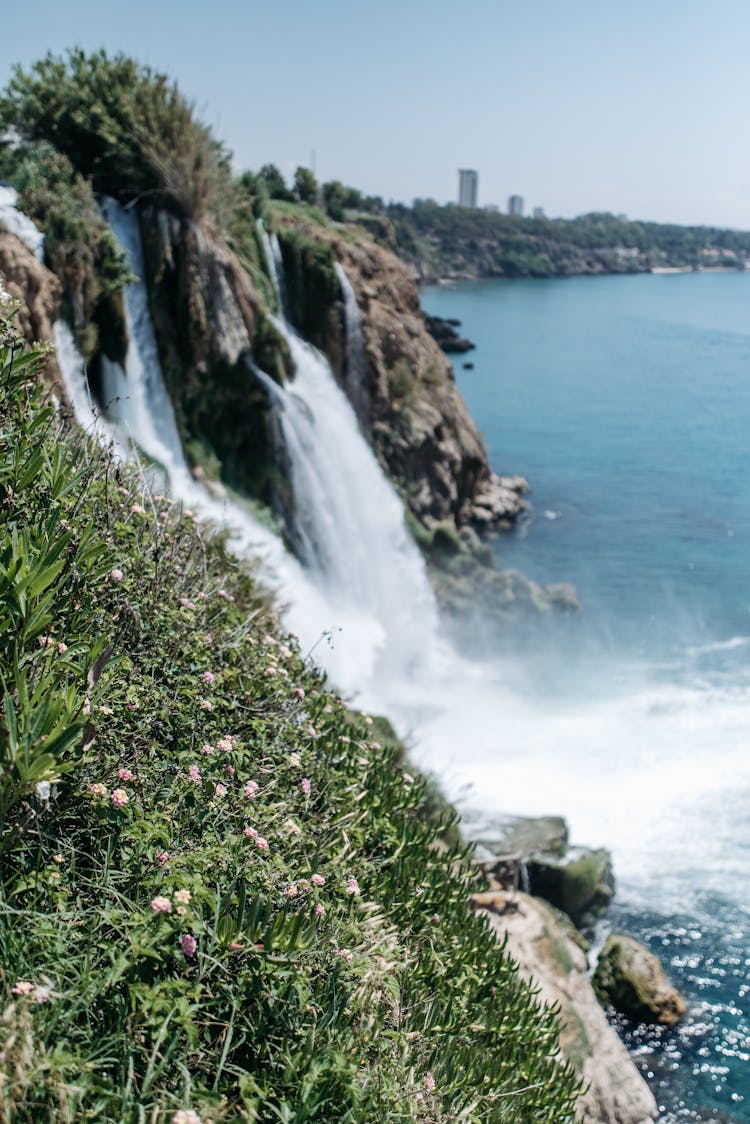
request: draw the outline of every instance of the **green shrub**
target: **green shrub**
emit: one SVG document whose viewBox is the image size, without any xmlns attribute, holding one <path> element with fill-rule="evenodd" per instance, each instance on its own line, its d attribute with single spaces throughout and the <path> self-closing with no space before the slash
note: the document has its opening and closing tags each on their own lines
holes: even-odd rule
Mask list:
<svg viewBox="0 0 750 1124">
<path fill-rule="evenodd" d="M 16 128 L 25 139 L 47 142 L 69 158 L 80 173 L 91 180 L 95 190 L 127 201 L 146 196 L 157 199 L 180 215 L 207 220 L 223 227 L 230 194 L 231 179 L 228 156 L 209 130 L 195 118 L 193 107 L 166 77 L 121 54 L 110 58 L 102 51 L 89 55 L 77 48 L 60 57 L 50 54 L 26 71 L 18 66 L 0 101 L 0 125 Z"/>
</svg>

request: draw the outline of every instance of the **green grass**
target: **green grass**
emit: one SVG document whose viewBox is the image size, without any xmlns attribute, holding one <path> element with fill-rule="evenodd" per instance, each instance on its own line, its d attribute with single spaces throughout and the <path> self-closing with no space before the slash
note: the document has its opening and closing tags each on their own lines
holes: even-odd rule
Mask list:
<svg viewBox="0 0 750 1124">
<path fill-rule="evenodd" d="M 248 569 L 226 554 L 220 538 L 64 426 L 40 398 L 35 379 L 43 357 L 22 350 L 4 323 L 0 348 L 0 636 L 2 806 L 0 835 L 0 1121 L 169 1121 L 182 1109 L 209 1121 L 562 1121 L 571 1119 L 578 1079 L 554 1060 L 558 1039 L 555 1018 L 535 1008 L 532 991 L 465 901 L 474 884 L 465 845 L 438 843 L 452 826 L 418 776 L 404 771 L 391 738 L 382 746 L 368 717 L 352 715 L 279 627 L 268 598 Z"/>
</svg>

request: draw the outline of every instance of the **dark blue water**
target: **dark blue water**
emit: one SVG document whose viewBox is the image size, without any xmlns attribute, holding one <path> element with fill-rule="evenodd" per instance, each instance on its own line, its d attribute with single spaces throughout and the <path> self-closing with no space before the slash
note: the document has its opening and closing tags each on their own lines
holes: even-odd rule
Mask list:
<svg viewBox="0 0 750 1124">
<path fill-rule="evenodd" d="M 506 743 L 513 748 L 523 736 L 525 759 L 508 761 L 524 811 L 558 810 L 569 816 L 575 834 L 612 846 L 620 879 L 614 918 L 656 950 L 689 1002 L 689 1016 L 676 1032 L 626 1030 L 669 1121 L 692 1118 L 750 1120 L 750 984 L 750 583 L 750 275 L 730 273 L 471 283 L 424 290 L 423 305 L 430 313 L 460 318 L 463 333 L 477 344 L 471 372 L 456 361 L 457 381 L 485 437 L 495 471 L 525 474 L 533 486 L 531 517 L 521 529 L 496 545 L 503 562 L 544 583 L 566 579 L 575 583 L 585 609 L 573 620 L 558 619 L 515 639 L 527 672 L 523 711 Z M 523 794 L 523 770 L 536 766 L 534 794 Z"/>
</svg>

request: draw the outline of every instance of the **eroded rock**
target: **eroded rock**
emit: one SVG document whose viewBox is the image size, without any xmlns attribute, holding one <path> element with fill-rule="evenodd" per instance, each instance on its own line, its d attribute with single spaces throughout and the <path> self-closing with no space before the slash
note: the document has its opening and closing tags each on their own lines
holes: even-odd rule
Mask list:
<svg viewBox="0 0 750 1124">
<path fill-rule="evenodd" d="M 685 1003 L 677 990 L 668 983 L 659 959 L 636 940 L 627 936 L 610 934 L 600 954 L 593 980 L 594 986 L 600 998 L 634 1021 L 672 1026 L 679 1022 L 685 1012 Z"/>
</svg>

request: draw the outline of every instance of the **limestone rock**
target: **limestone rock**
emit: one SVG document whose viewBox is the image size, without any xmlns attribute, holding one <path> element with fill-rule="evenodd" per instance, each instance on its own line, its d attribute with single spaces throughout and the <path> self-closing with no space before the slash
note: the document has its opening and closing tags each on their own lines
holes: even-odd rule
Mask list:
<svg viewBox="0 0 750 1124">
<path fill-rule="evenodd" d="M 318 244 L 330 248 L 352 284 L 362 318 L 365 365 L 358 388 L 349 385 L 350 375 L 342 358 L 345 353 L 342 317 L 324 322 L 318 343 L 328 355 L 341 384 L 356 408 L 364 431 L 414 516 L 427 528 L 449 521 L 459 527 L 470 524 L 484 530 L 510 526 L 526 506 L 522 496 L 529 486 L 520 478 L 497 477 L 490 469 L 483 441 L 456 387 L 451 364 L 427 329 L 414 276 L 395 254 L 360 230 L 325 227 L 299 216 L 281 216 L 282 227 Z"/>
<path fill-rule="evenodd" d="M 660 961 L 640 943 L 628 936 L 610 935 L 600 955 L 593 979 L 594 986 L 602 1001 L 611 1003 L 614 1008 L 635 1021 L 673 1026 L 681 1019 L 685 1012 L 685 1004 L 678 991 L 667 982 Z"/>
<path fill-rule="evenodd" d="M 609 852 L 603 849 L 574 848 L 562 860 L 540 856 L 532 858 L 528 865 L 529 882 L 532 893 L 562 910 L 578 924 L 588 917 L 600 915 L 606 908 L 614 895 L 614 876 Z"/>
<path fill-rule="evenodd" d="M 16 324 L 28 342 L 53 342 L 53 324 L 59 317 L 62 292 L 60 283 L 53 273 L 44 266 L 18 237 L 4 229 L 0 229 L 0 282 L 9 295 L 20 303 Z M 46 380 L 52 392 L 62 401 L 66 400 L 63 382 L 55 356 L 51 352 L 46 363 Z"/>
<path fill-rule="evenodd" d="M 499 892 L 474 895 L 473 907 L 484 912 L 500 941 L 508 934 L 507 952 L 519 963 L 521 974 L 539 987 L 539 1003 L 559 1003 L 563 1028 L 560 1041 L 562 1055 L 575 1066 L 588 1086 L 578 1105 L 579 1119 L 587 1124 L 649 1124 L 657 1118 L 657 1107 L 654 1098 L 599 1004 L 588 977 L 586 957 L 571 933 L 571 927 L 548 905 L 525 895 Z"/>
</svg>

